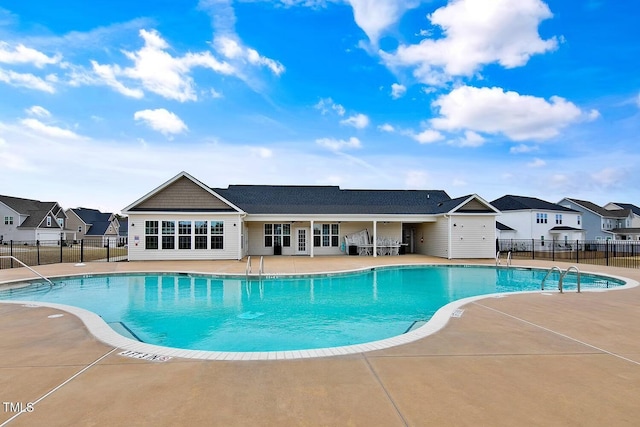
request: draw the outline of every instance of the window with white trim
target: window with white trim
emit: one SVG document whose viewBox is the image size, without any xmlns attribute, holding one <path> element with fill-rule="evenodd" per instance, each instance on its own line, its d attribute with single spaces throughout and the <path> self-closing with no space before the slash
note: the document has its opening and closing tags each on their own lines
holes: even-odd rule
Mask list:
<svg viewBox="0 0 640 427">
<path fill-rule="evenodd" d="M 194 221 L 194 232 L 195 236 L 194 241 L 194 249 L 208 249 L 207 241 L 208 227 L 207 221 Z"/>
<path fill-rule="evenodd" d="M 211 233 L 211 249 L 224 249 L 224 221 L 211 221 L 210 227 Z"/>
<path fill-rule="evenodd" d="M 175 221 L 162 221 L 162 249 L 175 249 Z"/>
<path fill-rule="evenodd" d="M 52 220 L 50 216 L 47 216 L 46 221 L 46 225 L 47 227 L 51 227 L 52 223 Z"/>
<path fill-rule="evenodd" d="M 549 223 L 548 222 L 548 215 L 545 213 L 536 213 L 536 223 L 543 224 Z"/>
<path fill-rule="evenodd" d="M 276 223 L 272 224 L 264 224 L 264 243 L 265 247 L 280 246 L 286 247 L 290 247 L 291 243 L 291 237 L 290 224 Z"/>
<path fill-rule="evenodd" d="M 187 221 L 182 220 L 178 222 L 178 249 L 191 249 L 191 239 L 192 221 Z"/>
<path fill-rule="evenodd" d="M 159 249 L 158 241 L 158 237 L 159 227 L 158 229 L 159 221 L 145 221 L 145 249 Z"/>
<path fill-rule="evenodd" d="M 314 247 L 337 247 L 339 244 L 339 223 L 331 223 L 333 224 L 326 223 L 328 224 L 314 224 L 314 228 L 313 232 L 314 236 L 313 240 L 314 244 Z"/>
<path fill-rule="evenodd" d="M 561 225 L 562 223 L 562 214 L 556 214 L 555 217 L 555 221 L 556 225 Z"/>
<path fill-rule="evenodd" d="M 4 219 L 4 224 L 7 225 L 12 225 L 14 222 L 14 217 L 12 216 L 5 216 Z"/>
</svg>

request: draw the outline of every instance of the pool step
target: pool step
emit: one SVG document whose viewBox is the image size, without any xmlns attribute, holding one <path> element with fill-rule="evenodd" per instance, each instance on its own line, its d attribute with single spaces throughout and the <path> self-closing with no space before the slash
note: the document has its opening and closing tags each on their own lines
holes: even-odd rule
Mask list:
<svg viewBox="0 0 640 427">
<path fill-rule="evenodd" d="M 145 342 L 142 340 L 122 322 L 110 322 L 107 324 L 119 334 L 127 338 L 129 338 L 135 340 L 139 342 Z"/>
</svg>

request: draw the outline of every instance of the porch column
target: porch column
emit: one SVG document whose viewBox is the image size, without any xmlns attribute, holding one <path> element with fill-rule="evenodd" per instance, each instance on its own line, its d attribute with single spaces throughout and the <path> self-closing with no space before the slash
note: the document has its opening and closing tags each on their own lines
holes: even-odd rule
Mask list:
<svg viewBox="0 0 640 427">
<path fill-rule="evenodd" d="M 314 222 L 312 219 L 310 222 L 310 232 L 308 237 L 307 235 L 307 240 L 308 240 L 307 244 L 309 245 L 309 249 L 310 257 L 313 258 L 314 256 L 314 246 L 313 242 L 314 236 Z"/>
<path fill-rule="evenodd" d="M 375 219 L 373 222 L 373 257 L 377 257 L 377 222 Z"/>
</svg>

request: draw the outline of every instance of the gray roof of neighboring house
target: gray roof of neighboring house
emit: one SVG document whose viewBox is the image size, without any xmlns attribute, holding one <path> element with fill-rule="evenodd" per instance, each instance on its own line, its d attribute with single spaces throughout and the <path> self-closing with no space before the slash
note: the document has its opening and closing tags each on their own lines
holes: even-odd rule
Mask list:
<svg viewBox="0 0 640 427">
<path fill-rule="evenodd" d="M 111 224 L 110 219 L 112 215 L 111 213 L 103 213 L 96 209 L 82 208 L 73 208 L 72 211 L 78 215 L 86 224 L 90 226 L 86 234 L 84 235 L 91 236 L 101 236 L 105 234 Z"/>
<path fill-rule="evenodd" d="M 50 212 L 53 208 L 57 206 L 57 202 L 43 202 L 35 200 L 0 195 L 0 201 L 15 211 L 22 215 L 28 215 L 27 219 L 21 224 L 20 223 L 19 228 L 36 228 Z"/>
<path fill-rule="evenodd" d="M 491 202 L 494 207 L 501 211 L 528 210 L 543 210 L 550 211 L 573 212 L 578 212 L 574 210 L 554 203 L 549 202 L 536 198 L 523 196 L 505 195 Z"/>
<path fill-rule="evenodd" d="M 496 221 L 496 227 L 498 230 L 505 231 L 515 231 L 514 229 L 500 222 Z"/>
<path fill-rule="evenodd" d="M 630 216 L 630 210 L 626 209 L 612 210 L 608 210 L 592 202 L 588 201 L 570 198 L 565 198 L 571 201 L 603 217 L 618 218 L 624 218 Z"/>
<path fill-rule="evenodd" d="M 458 206 L 443 190 L 343 190 L 336 186 L 231 185 L 225 189 L 213 188 L 212 190 L 246 212 L 254 214 L 430 214 L 445 213 Z M 462 202 L 465 198 L 460 198 L 458 203 Z"/>
<path fill-rule="evenodd" d="M 637 206 L 632 204 L 626 203 L 613 203 L 616 205 L 621 207 L 622 209 L 626 210 L 630 210 L 636 215 L 640 216 L 640 207 Z"/>
</svg>

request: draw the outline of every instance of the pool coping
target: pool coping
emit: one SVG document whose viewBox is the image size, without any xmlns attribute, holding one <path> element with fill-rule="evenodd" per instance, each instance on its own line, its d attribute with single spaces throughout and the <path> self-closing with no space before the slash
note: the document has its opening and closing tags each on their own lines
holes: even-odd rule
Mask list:
<svg viewBox="0 0 640 427">
<path fill-rule="evenodd" d="M 503 292 L 474 296 L 453 301 L 438 309 L 424 325 L 403 334 L 380 340 L 346 346 L 301 350 L 254 352 L 231 352 L 183 349 L 163 346 L 141 342 L 122 336 L 114 330 L 97 314 L 91 311 L 70 305 L 22 300 L 0 300 L 0 303 L 14 304 L 29 308 L 46 307 L 57 309 L 77 316 L 96 339 L 108 345 L 127 351 L 159 356 L 206 360 L 242 361 L 303 359 L 354 354 L 385 349 L 413 342 L 433 334 L 442 329 L 461 307 L 478 300 L 490 298 L 502 298 L 510 295 L 529 294 L 559 294 L 559 290 L 538 290 L 534 291 Z M 428 266 L 451 267 L 480 267 L 500 269 L 508 268 L 545 270 L 544 268 L 527 266 L 495 266 L 484 264 L 425 264 L 395 264 L 380 266 L 375 266 L 346 270 L 300 274 L 282 273 L 276 276 L 288 278 L 345 274 L 364 271 L 373 271 L 377 269 L 399 267 L 424 267 Z M 640 285 L 638 281 L 625 277 L 598 272 L 580 271 L 580 274 L 590 274 L 625 281 L 624 285 L 611 288 L 582 289 L 582 292 L 604 292 L 634 288 Z M 128 274 L 155 274 L 148 271 L 126 271 L 128 272 L 96 273 L 84 273 L 50 276 L 50 278 Z M 226 277 L 245 277 L 244 275 L 224 273 L 187 272 L 165 272 L 157 274 L 191 274 Z M 21 279 L 2 282 L 0 286 L 30 281 L 34 279 Z"/>
</svg>

